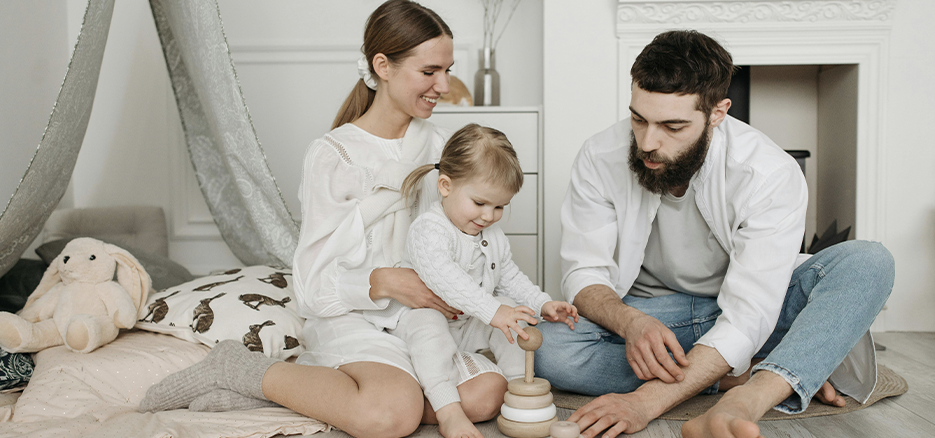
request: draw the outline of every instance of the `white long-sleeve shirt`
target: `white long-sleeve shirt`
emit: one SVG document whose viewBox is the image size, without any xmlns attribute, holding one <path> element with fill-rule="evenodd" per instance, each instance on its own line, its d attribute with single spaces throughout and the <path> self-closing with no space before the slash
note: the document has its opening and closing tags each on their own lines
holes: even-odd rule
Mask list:
<svg viewBox="0 0 935 438">
<path fill-rule="evenodd" d="M 389 232 L 378 211 L 372 211 L 369 202 L 382 194 L 383 188 L 392 187 L 398 188 L 405 176 L 418 165 L 436 162 L 450 133 L 423 120 L 414 119 L 407 131 L 407 137 L 419 126 L 427 131 L 427 159 L 417 163 L 401 162 L 403 139 L 384 139 L 372 135 L 352 124 L 345 124 L 311 143 L 305 155 L 299 191 L 303 218 L 298 245 L 294 258 L 294 272 L 297 300 L 302 316 L 319 318 L 339 316 L 352 311 L 385 309 L 390 299 L 371 300 L 369 279 L 372 269 L 394 265 L 387 261 L 384 235 Z M 437 199 L 437 172 L 433 171 L 424 178 L 416 210 L 409 215 L 410 219 Z M 393 248 L 394 252 L 404 252 L 404 240 L 400 248 Z"/>
<path fill-rule="evenodd" d="M 542 291 L 523 274 L 513 260 L 508 239 L 498 225 L 482 230 L 476 243 L 456 227 L 446 216 L 440 203 L 435 201 L 430 209 L 412 223 L 407 240 L 408 251 L 413 267 L 427 286 L 448 304 L 463 311 L 468 315 L 478 318 L 486 324 L 490 323 L 501 303 L 494 298 L 494 293 L 506 296 L 519 304 L 528 306 L 540 316 L 542 305 L 551 300 L 550 296 Z M 484 255 L 480 285 L 474 280 L 469 272 L 476 268 L 475 250 L 479 250 Z"/>
<path fill-rule="evenodd" d="M 701 168 L 690 180 L 698 209 L 717 241 L 729 256 L 729 265 L 718 295 L 718 304 L 723 312 L 712 329 L 697 342 L 716 349 L 733 369 L 731 375 L 739 375 L 749 368 L 751 358 L 765 343 L 776 325 L 804 232 L 807 192 L 804 176 L 794 159 L 760 132 L 729 116 L 714 131 L 707 156 Z M 563 231 L 561 249 L 564 295 L 570 303 L 584 287 L 596 284 L 608 286 L 622 297 L 629 291 L 640 270 L 660 198 L 639 185 L 627 162 L 630 143 L 630 120 L 624 120 L 587 140 L 580 151 L 573 166 L 570 185 L 561 212 Z"/>
</svg>

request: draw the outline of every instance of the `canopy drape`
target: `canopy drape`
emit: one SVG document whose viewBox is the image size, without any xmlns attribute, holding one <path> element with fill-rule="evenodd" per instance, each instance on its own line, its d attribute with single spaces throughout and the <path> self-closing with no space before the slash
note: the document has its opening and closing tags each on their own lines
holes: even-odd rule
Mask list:
<svg viewBox="0 0 935 438">
<path fill-rule="evenodd" d="M 245 103 L 224 31 L 217 1 L 199 0 L 195 1 L 151 0 L 150 4 L 170 77 L 190 157 L 200 189 L 223 239 L 238 259 L 246 265 L 270 265 L 291 267 L 299 231 L 271 172 Z M 0 276 L 11 268 L 38 234 L 64 194 L 72 174 L 88 126 L 114 7 L 114 0 L 89 0 L 81 30 L 47 127 L 34 156 L 0 218 Z"/>
</svg>

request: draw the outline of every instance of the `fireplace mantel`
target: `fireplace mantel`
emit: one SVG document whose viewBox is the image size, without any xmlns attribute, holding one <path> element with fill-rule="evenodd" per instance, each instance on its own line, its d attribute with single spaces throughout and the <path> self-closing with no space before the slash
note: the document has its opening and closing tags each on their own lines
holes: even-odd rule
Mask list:
<svg viewBox="0 0 935 438">
<path fill-rule="evenodd" d="M 653 1 L 619 0 L 617 14 L 618 32 L 625 32 L 629 26 L 643 24 L 695 25 L 699 24 L 718 23 L 737 27 L 770 24 L 787 25 L 797 23 L 822 26 L 855 24 L 859 26 L 890 24 L 895 6 L 895 0 L 783 0 L 739 1 L 705 0 L 684 1 L 680 0 L 657 0 Z"/>
<path fill-rule="evenodd" d="M 714 37 L 730 51 L 736 65 L 829 65 L 844 64 L 857 65 L 856 201 L 855 237 L 859 239 L 883 240 L 885 214 L 881 198 L 885 192 L 885 158 L 883 143 L 885 137 L 887 65 L 889 38 L 897 0 L 762 0 L 758 1 L 672 0 L 618 0 L 615 21 L 618 40 L 618 118 L 626 118 L 630 97 L 630 68 L 636 57 L 657 33 L 673 29 L 695 29 Z"/>
</svg>

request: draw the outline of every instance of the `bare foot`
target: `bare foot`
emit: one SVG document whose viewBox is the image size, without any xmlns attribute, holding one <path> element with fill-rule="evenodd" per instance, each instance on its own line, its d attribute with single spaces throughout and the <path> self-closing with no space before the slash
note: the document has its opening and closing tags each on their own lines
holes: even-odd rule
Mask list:
<svg viewBox="0 0 935 438">
<path fill-rule="evenodd" d="M 463 410 L 460 403 L 451 403 L 441 408 L 435 413 L 437 417 L 439 425 L 439 433 L 446 438 L 483 438 L 483 436 L 470 420 L 468 419 Z"/>
<path fill-rule="evenodd" d="M 756 438 L 761 436 L 756 422 L 760 416 L 750 412 L 747 400 L 740 392 L 743 387 L 738 387 L 737 389 L 727 392 L 718 403 L 703 415 L 695 418 L 683 424 L 681 431 L 684 438 Z"/>
<path fill-rule="evenodd" d="M 830 383 L 826 381 L 816 394 L 815 397 L 821 402 L 827 405 L 838 407 L 844 407 L 846 403 L 844 398 L 832 387 Z"/>
</svg>

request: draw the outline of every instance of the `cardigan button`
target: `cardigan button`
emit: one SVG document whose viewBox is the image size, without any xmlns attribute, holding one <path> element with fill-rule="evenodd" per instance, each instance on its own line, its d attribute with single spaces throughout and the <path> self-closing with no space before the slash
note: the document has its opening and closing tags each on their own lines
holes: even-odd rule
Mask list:
<svg viewBox="0 0 935 438">
<path fill-rule="evenodd" d="M 488 242 L 486 240 L 482 240 L 481 243 L 482 246 L 486 247 L 488 246 Z"/>
<path fill-rule="evenodd" d="M 496 266 L 496 264 L 494 263 L 491 264 L 491 269 L 494 270 Z"/>
</svg>

